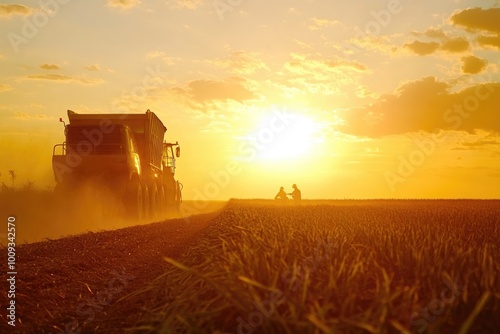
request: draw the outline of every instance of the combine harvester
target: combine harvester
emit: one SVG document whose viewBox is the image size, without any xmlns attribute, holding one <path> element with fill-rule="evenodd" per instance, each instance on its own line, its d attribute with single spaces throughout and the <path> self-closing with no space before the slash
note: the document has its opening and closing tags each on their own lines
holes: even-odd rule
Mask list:
<svg viewBox="0 0 500 334">
<path fill-rule="evenodd" d="M 54 191 L 69 199 L 80 185 L 90 182 L 107 187 L 118 200 L 123 202 L 128 217 L 138 220 L 155 218 L 175 214 L 179 209 L 182 199 L 181 193 L 182 184 L 174 179 L 176 158 L 180 157 L 180 147 L 178 143 L 168 143 L 164 141 L 164 135 L 167 129 L 156 115 L 148 110 L 143 114 L 79 114 L 68 109 L 69 125 L 65 124 L 65 143 L 54 145 L 52 160 L 53 169 L 57 184 Z"/>
</svg>

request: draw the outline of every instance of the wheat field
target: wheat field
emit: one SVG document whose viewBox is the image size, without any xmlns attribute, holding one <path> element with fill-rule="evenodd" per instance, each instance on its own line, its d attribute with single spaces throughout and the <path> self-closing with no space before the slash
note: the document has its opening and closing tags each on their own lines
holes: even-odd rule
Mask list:
<svg viewBox="0 0 500 334">
<path fill-rule="evenodd" d="M 143 306 L 147 315 L 130 330 L 136 333 L 493 333 L 500 327 L 500 241 L 500 206 L 498 201 L 437 200 L 405 201 L 340 201 L 306 202 L 301 205 L 276 205 L 271 201 L 256 201 L 232 200 L 193 247 L 179 258 L 164 258 L 168 265 L 165 273 L 143 288 L 125 297 L 122 301 L 137 302 Z"/>
</svg>

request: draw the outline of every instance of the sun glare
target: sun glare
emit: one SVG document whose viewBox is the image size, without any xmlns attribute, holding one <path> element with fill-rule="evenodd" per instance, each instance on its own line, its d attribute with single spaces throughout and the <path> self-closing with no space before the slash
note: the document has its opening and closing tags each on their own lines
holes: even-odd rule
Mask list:
<svg viewBox="0 0 500 334">
<path fill-rule="evenodd" d="M 264 117 L 254 131 L 247 138 L 250 143 L 257 149 L 257 160 L 269 160 L 273 161 L 292 160 L 298 159 L 310 155 L 318 144 L 322 142 L 320 135 L 320 125 L 310 118 L 301 114 L 285 113 L 287 114 L 272 113 Z"/>
</svg>

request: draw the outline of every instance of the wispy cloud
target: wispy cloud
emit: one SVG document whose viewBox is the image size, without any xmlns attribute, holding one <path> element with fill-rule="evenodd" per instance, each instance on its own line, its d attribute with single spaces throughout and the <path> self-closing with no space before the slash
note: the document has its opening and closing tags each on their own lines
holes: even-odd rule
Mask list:
<svg viewBox="0 0 500 334">
<path fill-rule="evenodd" d="M 60 66 L 59 66 L 55 64 L 51 64 L 45 63 L 47 64 L 43 64 L 39 66 L 41 69 L 48 70 L 56 70 L 60 69 Z"/>
<path fill-rule="evenodd" d="M 350 60 L 340 57 L 325 57 L 320 54 L 291 53 L 291 59 L 284 63 L 282 72 L 283 80 L 280 82 L 290 87 L 296 92 L 311 94 L 327 95 L 340 94 L 340 87 L 353 84 L 359 74 L 371 72 L 365 65 L 356 61 Z"/>
<path fill-rule="evenodd" d="M 85 66 L 85 70 L 86 69 L 90 71 L 100 71 L 101 69 L 99 65 L 97 64 L 93 64 L 95 65 L 89 65 Z"/>
<path fill-rule="evenodd" d="M 309 30 L 317 30 L 321 29 L 338 25 L 340 25 L 340 22 L 336 20 L 332 20 L 316 18 L 311 18 L 308 27 Z"/>
<path fill-rule="evenodd" d="M 203 4 L 204 0 L 170 0 L 167 2 L 171 8 L 177 8 L 192 9 L 192 10 L 197 8 Z"/>
<path fill-rule="evenodd" d="M 292 60 L 285 63 L 285 68 L 292 73 L 299 74 L 304 74 L 308 73 L 311 74 L 316 73 L 321 76 L 321 72 L 338 72 L 340 68 L 346 70 L 351 70 L 357 72 L 363 72 L 368 69 L 362 64 L 355 61 L 350 61 L 343 59 L 330 59 L 321 57 L 317 57 L 307 54 L 291 53 Z"/>
<path fill-rule="evenodd" d="M 66 75 L 56 74 L 39 74 L 35 75 L 30 75 L 26 77 L 27 79 L 36 80 L 41 80 L 57 82 L 63 82 L 70 83 L 68 82 L 90 85 L 94 85 L 102 83 L 103 81 L 99 79 L 90 79 L 83 77 L 70 76 Z"/>
<path fill-rule="evenodd" d="M 4 17 L 9 17 L 15 15 L 21 15 L 25 16 L 29 15 L 33 12 L 33 8 L 18 4 L 0 4 L 0 18 Z"/>
<path fill-rule="evenodd" d="M 232 78 L 224 81 L 204 80 L 198 80 L 192 81 L 188 84 L 188 88 L 186 92 L 194 100 L 202 103 L 214 100 L 228 100 L 241 101 L 250 100 L 256 98 L 253 92 L 243 86 L 245 80 L 240 78 Z"/>
<path fill-rule="evenodd" d="M 447 38 L 447 37 L 443 30 L 439 28 L 430 28 L 423 32 L 413 31 L 412 34 L 413 35 L 420 37 L 425 37 L 432 38 L 443 39 Z"/>
<path fill-rule="evenodd" d="M 268 69 L 267 65 L 260 59 L 260 53 L 247 52 L 239 50 L 241 51 L 232 51 L 228 56 L 213 60 L 209 60 L 205 62 L 213 64 L 219 67 L 227 69 L 237 74 L 241 74 L 246 75 L 251 74 L 260 69 Z"/>
<path fill-rule="evenodd" d="M 141 3 L 140 2 L 139 0 L 109 0 L 107 1 L 107 5 L 108 7 L 124 9 L 129 9 L 134 7 Z"/>
<path fill-rule="evenodd" d="M 168 56 L 165 52 L 157 50 L 153 50 L 153 51 L 148 52 L 145 57 L 148 59 L 160 59 L 167 65 L 172 65 L 176 63 L 179 59 L 174 57 Z"/>
<path fill-rule="evenodd" d="M 50 117 L 45 114 L 39 114 L 41 113 L 36 114 L 23 112 L 17 111 L 15 111 L 14 114 L 14 118 L 17 119 L 27 121 L 35 120 L 38 121 L 43 121 L 51 119 Z"/>
<path fill-rule="evenodd" d="M 5 92 L 13 90 L 13 89 L 10 85 L 6 84 L 0 84 L 0 92 Z"/>
<path fill-rule="evenodd" d="M 112 70 L 107 67 L 102 66 L 98 64 L 92 64 L 84 67 L 86 70 L 94 72 L 102 71 L 113 72 Z"/>
<path fill-rule="evenodd" d="M 498 152 L 500 152 L 500 135 L 478 130 L 473 133 L 466 136 L 461 136 L 462 141 L 456 142 L 457 146 L 451 148 L 451 150 L 460 151 L 478 151 L 482 150 L 491 151 L 495 149 Z"/>
</svg>

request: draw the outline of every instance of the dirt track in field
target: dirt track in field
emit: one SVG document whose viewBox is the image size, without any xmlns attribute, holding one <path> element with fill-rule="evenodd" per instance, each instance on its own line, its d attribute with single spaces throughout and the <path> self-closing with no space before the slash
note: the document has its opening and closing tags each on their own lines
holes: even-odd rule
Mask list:
<svg viewBox="0 0 500 334">
<path fill-rule="evenodd" d="M 195 216 L 117 230 L 86 234 L 19 246 L 17 250 L 16 328 L 7 325 L 5 305 L 7 300 L 6 279 L 2 279 L 1 305 L 3 310 L 0 314 L 0 333 L 123 333 L 124 329 L 132 327 L 142 314 L 141 301 L 133 298 L 120 302 L 121 298 L 146 286 L 150 282 L 163 273 L 166 262 L 162 259 L 166 256 L 176 258 L 201 236 L 214 218 L 218 215 L 219 211 Z M 0 251 L 1 259 L 6 259 L 6 249 Z M 1 270 L 4 278 L 6 270 Z"/>
</svg>

